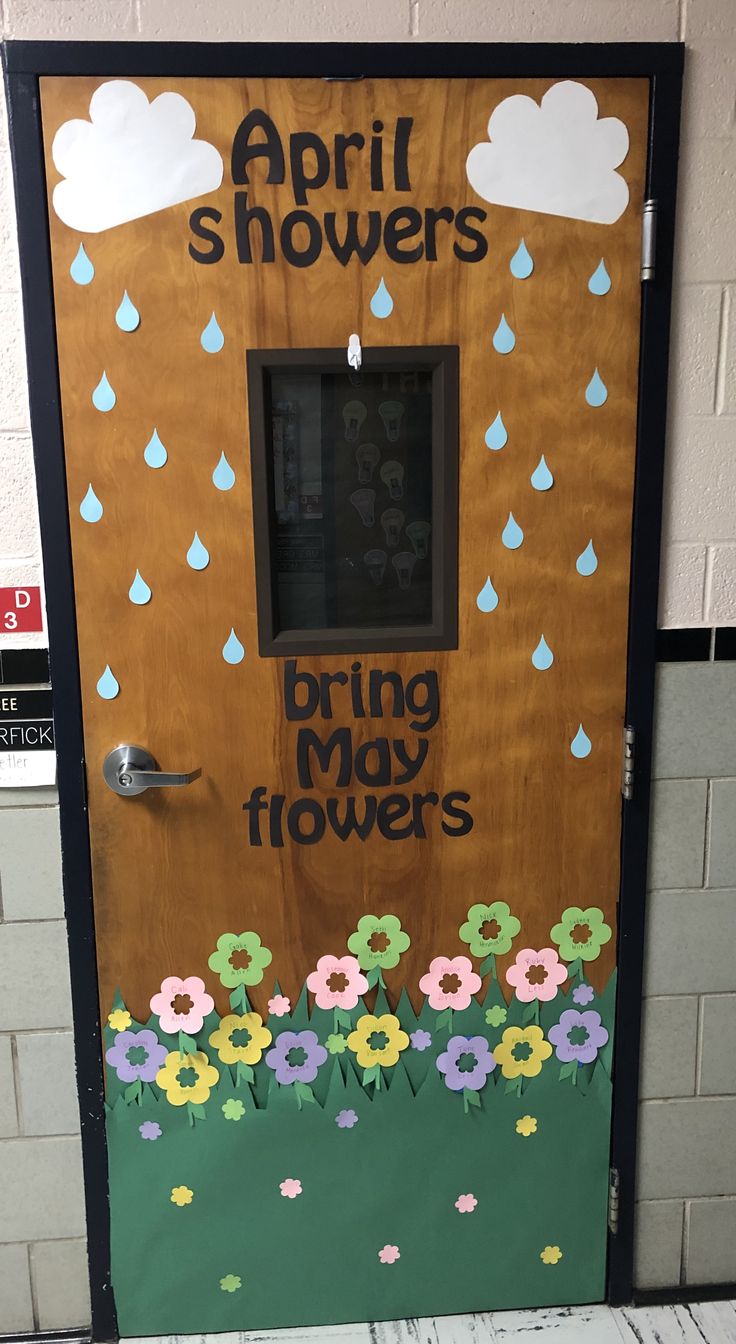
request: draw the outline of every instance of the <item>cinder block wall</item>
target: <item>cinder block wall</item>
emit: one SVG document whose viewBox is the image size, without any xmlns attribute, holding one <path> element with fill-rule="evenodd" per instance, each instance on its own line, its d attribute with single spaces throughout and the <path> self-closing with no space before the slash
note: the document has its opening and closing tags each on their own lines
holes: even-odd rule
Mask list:
<svg viewBox="0 0 736 1344">
<path fill-rule="evenodd" d="M 367 7 L 336 0 L 274 0 L 267 6 L 248 0 L 0 0 L 3 36 L 33 39 L 406 41 L 409 74 L 412 43 L 424 41 L 687 41 L 689 53 L 683 133 L 661 613 L 662 626 L 736 625 L 736 13 L 733 0 L 377 0 Z M 660 679 L 645 1009 L 637 1274 L 641 1287 L 736 1279 L 736 957 L 736 662 L 663 666 Z M 0 1333 L 83 1325 L 89 1320 L 84 1265 L 84 1225 L 65 937 L 60 894 L 58 820 L 53 791 L 0 792 Z M 0 585 L 42 582 L 25 380 L 15 230 L 6 128 L 0 141 Z M 43 643 L 43 637 L 15 637 L 14 644 Z"/>
</svg>

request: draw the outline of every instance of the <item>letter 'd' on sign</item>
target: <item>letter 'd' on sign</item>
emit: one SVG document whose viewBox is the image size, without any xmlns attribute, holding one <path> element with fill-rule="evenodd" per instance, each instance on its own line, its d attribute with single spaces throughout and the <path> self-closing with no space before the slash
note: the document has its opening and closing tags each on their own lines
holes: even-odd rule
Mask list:
<svg viewBox="0 0 736 1344">
<path fill-rule="evenodd" d="M 0 588 L 0 632 L 9 633 L 40 632 L 43 628 L 40 594 L 40 588 L 35 586 L 17 588 L 5 587 Z"/>
</svg>

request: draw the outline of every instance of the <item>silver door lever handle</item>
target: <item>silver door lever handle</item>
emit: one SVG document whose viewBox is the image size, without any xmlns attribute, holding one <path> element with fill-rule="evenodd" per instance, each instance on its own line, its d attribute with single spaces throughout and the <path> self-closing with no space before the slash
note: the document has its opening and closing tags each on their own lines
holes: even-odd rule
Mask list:
<svg viewBox="0 0 736 1344">
<path fill-rule="evenodd" d="M 159 770 L 153 756 L 146 749 L 130 744 L 121 744 L 108 753 L 103 764 L 103 776 L 110 789 L 122 796 L 135 796 L 152 787 L 180 787 L 188 785 L 200 777 L 202 773 L 200 768 L 187 773 L 167 772 Z"/>
</svg>

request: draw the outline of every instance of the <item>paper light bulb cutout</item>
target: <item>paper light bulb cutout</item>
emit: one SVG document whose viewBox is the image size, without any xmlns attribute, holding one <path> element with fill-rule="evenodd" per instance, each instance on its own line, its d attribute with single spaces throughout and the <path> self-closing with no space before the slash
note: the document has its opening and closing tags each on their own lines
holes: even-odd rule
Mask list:
<svg viewBox="0 0 736 1344">
<path fill-rule="evenodd" d="M 357 400 L 351 400 L 344 405 L 342 413 L 345 426 L 345 439 L 349 442 L 357 441 L 360 429 L 367 416 L 367 410 L 364 404 Z"/>
<path fill-rule="evenodd" d="M 416 521 L 409 524 L 406 528 L 406 533 L 412 544 L 417 558 L 422 559 L 427 556 L 429 548 L 429 538 L 431 530 L 431 525 L 425 521 Z"/>
<path fill-rule="evenodd" d="M 400 589 L 410 589 L 413 570 L 416 563 L 417 558 L 414 552 L 403 551 L 396 554 L 392 559 L 393 566 L 396 571 Z"/>
<path fill-rule="evenodd" d="M 371 443 L 366 443 L 357 448 L 355 455 L 358 466 L 358 479 L 361 484 L 366 484 L 372 480 L 375 468 L 380 460 L 380 451 L 377 446 Z"/>
<path fill-rule="evenodd" d="M 378 409 L 384 426 L 388 442 L 396 442 L 399 437 L 404 408 L 403 404 L 397 401 L 387 401 L 380 404 Z"/>
<path fill-rule="evenodd" d="M 350 497 L 350 501 L 358 513 L 364 526 L 368 527 L 373 526 L 375 520 L 374 509 L 376 494 L 373 489 L 363 488 L 352 493 Z"/>
<path fill-rule="evenodd" d="M 394 549 L 399 543 L 400 535 L 404 525 L 405 517 L 402 511 L 398 509 L 390 508 L 383 511 L 380 518 L 380 523 L 384 530 L 387 545 L 389 549 Z"/>
<path fill-rule="evenodd" d="M 401 463 L 397 461 L 391 460 L 384 463 L 380 470 L 380 475 L 381 479 L 387 487 L 391 498 L 395 500 L 401 499 L 403 495 L 403 491 L 404 469 Z"/>
<path fill-rule="evenodd" d="M 385 551 L 381 549 L 371 549 L 365 553 L 363 560 L 374 586 L 379 586 L 382 582 L 387 560 L 387 555 Z"/>
</svg>

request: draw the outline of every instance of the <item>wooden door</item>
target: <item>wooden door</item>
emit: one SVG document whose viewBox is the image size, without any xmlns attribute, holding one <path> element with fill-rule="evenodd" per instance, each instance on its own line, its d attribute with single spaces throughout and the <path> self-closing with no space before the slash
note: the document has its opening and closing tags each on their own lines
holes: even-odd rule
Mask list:
<svg viewBox="0 0 736 1344">
<path fill-rule="evenodd" d="M 106 1041 L 113 1287 L 123 1335 L 186 1333 L 601 1300 L 604 1294 L 624 702 L 639 331 L 639 244 L 650 94 L 647 80 L 136 79 L 46 77 L 40 80 L 84 716 L 100 998 Z M 190 785 L 121 797 L 103 781 L 103 760 L 121 742 L 143 746 L 164 771 L 203 771 Z M 347 366 L 352 333 L 365 353 L 360 373 Z M 277 356 L 290 351 L 290 383 Z"/>
</svg>

